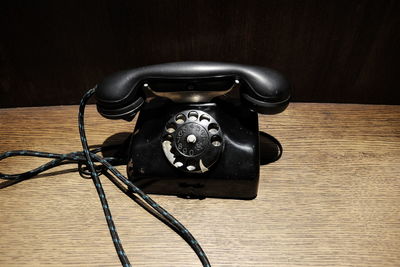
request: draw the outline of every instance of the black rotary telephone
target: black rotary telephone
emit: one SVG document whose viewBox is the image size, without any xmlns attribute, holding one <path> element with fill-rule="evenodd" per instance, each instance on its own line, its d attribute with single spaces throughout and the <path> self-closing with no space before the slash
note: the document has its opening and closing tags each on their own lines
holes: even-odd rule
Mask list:
<svg viewBox="0 0 400 267">
<path fill-rule="evenodd" d="M 275 114 L 283 111 L 288 106 L 290 95 L 290 84 L 281 74 L 268 68 L 225 63 L 207 62 L 177 62 L 144 67 L 117 73 L 107 78 L 99 84 L 95 94 L 98 112 L 105 118 L 131 120 L 140 111 L 130 144 L 127 172 L 130 180 L 147 193 L 167 194 L 191 197 L 213 197 L 251 199 L 256 197 L 258 185 L 260 158 L 258 122 L 257 113 L 266 114 Z"/>
<path fill-rule="evenodd" d="M 80 104 L 78 116 L 79 130 L 83 151 L 61 154 L 26 150 L 10 151 L 0 154 L 0 160 L 14 156 L 33 156 L 51 158 L 49 162 L 29 171 L 18 174 L 8 174 L 0 173 L 0 179 L 9 180 L 0 184 L 1 188 L 26 180 L 42 172 L 62 164 L 77 163 L 80 174 L 90 176 L 95 186 L 117 254 L 122 265 L 126 267 L 131 266 L 118 235 L 100 178 L 102 174 L 111 180 L 127 195 L 142 198 L 140 205 L 180 235 L 195 252 L 204 267 L 212 266 L 205 253 L 195 238 L 180 222 L 153 200 L 147 193 L 166 194 L 197 198 L 212 197 L 247 199 L 255 198 L 257 194 L 260 164 L 267 162 L 263 156 L 273 150 L 265 140 L 266 135 L 258 131 L 258 114 L 277 114 L 287 107 L 290 96 L 290 84 L 280 73 L 267 68 L 225 63 L 205 62 L 179 62 L 144 67 L 117 73 L 107 78 L 84 95 Z M 129 121 L 140 111 L 135 128 L 128 144 L 117 145 L 122 150 L 108 156 L 104 153 L 114 146 L 103 146 L 90 149 L 86 137 L 84 123 L 84 114 L 86 103 L 93 94 L 97 100 L 97 108 L 101 115 L 110 119 L 123 119 Z M 128 180 L 115 168 L 116 164 L 127 164 Z M 269 136 L 278 149 L 275 158 L 279 157 L 282 150 L 277 140 Z M 104 157 L 98 156 L 98 152 L 103 152 Z"/>
</svg>

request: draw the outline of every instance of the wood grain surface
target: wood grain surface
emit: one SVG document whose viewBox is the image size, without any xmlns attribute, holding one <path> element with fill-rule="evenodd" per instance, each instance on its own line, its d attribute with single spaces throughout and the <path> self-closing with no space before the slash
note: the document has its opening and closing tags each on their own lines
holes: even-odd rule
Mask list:
<svg viewBox="0 0 400 267">
<path fill-rule="evenodd" d="M 188 200 L 170 196 L 153 196 L 157 201 L 179 219 L 196 237 L 207 253 L 213 266 L 400 266 L 400 106 L 331 104 L 306 104 L 294 103 L 284 113 L 273 116 L 260 116 L 260 128 L 278 138 L 284 146 L 284 156 L 277 162 L 261 168 L 261 180 L 258 197 L 250 201 L 213 199 Z M 119 266 L 118 261 L 92 181 L 81 178 L 72 165 L 55 168 L 36 178 L 0 189 L 0 266 Z M 134 266 L 200 266 L 199 261 L 186 243 L 170 229 L 139 207 L 107 180 L 103 178 L 111 209 L 125 249 Z M 38 108 L 0 109 L 0 151 L 27 149 L 54 152 L 66 152 L 80 150 L 77 125 L 77 106 L 56 106 Z M 133 123 L 106 120 L 100 117 L 93 106 L 89 106 L 86 122 L 89 144 L 101 144 L 108 137 L 115 133 L 132 131 Z M 47 160 L 19 157 L 0 161 L 0 172 L 15 173 L 30 169 Z"/>
</svg>

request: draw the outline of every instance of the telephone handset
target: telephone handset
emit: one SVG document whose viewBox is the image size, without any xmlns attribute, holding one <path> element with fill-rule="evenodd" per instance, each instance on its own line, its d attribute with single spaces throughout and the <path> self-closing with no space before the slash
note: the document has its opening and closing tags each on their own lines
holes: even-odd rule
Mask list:
<svg viewBox="0 0 400 267">
<path fill-rule="evenodd" d="M 258 120 L 257 113 L 266 114 L 275 114 L 283 111 L 288 106 L 290 95 L 290 83 L 278 72 L 267 68 L 228 63 L 206 62 L 176 62 L 143 67 L 117 73 L 106 78 L 98 86 L 95 93 L 99 113 L 106 118 L 130 120 L 140 111 L 130 142 L 127 171 L 131 181 L 147 193 L 179 195 L 189 197 L 216 197 L 246 199 L 255 198 L 257 194 L 260 162 Z"/>
</svg>

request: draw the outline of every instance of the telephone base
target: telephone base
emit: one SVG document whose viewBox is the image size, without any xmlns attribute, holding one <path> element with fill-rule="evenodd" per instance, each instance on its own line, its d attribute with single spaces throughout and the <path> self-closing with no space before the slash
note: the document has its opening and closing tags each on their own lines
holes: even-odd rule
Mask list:
<svg viewBox="0 0 400 267">
<path fill-rule="evenodd" d="M 259 176 L 259 166 L 260 162 L 259 147 L 258 114 L 241 105 L 240 102 L 235 104 L 219 101 L 214 103 L 178 104 L 161 99 L 157 99 L 145 105 L 140 112 L 131 141 L 127 171 L 130 180 L 147 193 L 183 196 L 187 198 L 200 198 L 209 197 L 243 199 L 254 199 L 257 195 Z M 192 173 L 184 172 L 173 166 L 165 156 L 161 144 L 166 123 L 173 116 L 181 111 L 194 109 L 204 112 L 216 119 L 223 133 L 223 141 L 224 149 L 218 159 L 209 170 L 203 173 Z"/>
</svg>

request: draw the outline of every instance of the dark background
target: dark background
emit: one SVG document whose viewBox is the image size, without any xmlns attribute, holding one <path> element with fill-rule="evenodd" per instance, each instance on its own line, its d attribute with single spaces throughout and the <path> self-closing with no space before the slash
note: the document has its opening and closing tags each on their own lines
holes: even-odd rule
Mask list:
<svg viewBox="0 0 400 267">
<path fill-rule="evenodd" d="M 106 75 L 119 70 L 157 63 L 186 60 L 201 60 L 224 61 L 267 66 L 283 72 L 295 84 L 292 101 L 400 104 L 399 80 L 400 16 L 400 1 L 395 0 L 355 1 L 320 1 L 220 1 L 216 0 L 204 1 L 181 0 L 149 1 L 14 1 L 7 0 L 0 3 L 0 107 L 35 106 L 46 105 L 77 104 L 85 91 L 92 87 Z"/>
</svg>

